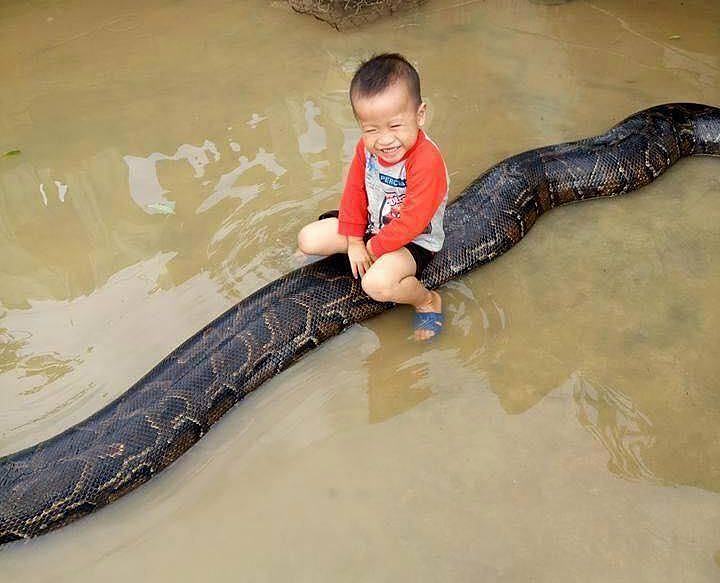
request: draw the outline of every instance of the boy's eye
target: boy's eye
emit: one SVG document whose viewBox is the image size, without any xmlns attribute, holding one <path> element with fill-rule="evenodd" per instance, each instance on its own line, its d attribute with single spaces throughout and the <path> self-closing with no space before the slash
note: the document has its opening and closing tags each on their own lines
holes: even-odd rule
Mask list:
<svg viewBox="0 0 720 583">
<path fill-rule="evenodd" d="M 396 129 L 402 126 L 400 125 L 402 124 L 395 124 L 390 126 L 392 130 L 393 129 Z"/>
<path fill-rule="evenodd" d="M 365 133 L 373 133 L 377 130 L 373 129 L 367 129 L 366 128 Z"/>
</svg>

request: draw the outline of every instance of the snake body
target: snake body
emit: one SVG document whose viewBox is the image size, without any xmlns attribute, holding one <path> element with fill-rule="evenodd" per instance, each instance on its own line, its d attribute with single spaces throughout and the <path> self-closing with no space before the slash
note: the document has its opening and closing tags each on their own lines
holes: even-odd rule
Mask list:
<svg viewBox="0 0 720 583">
<path fill-rule="evenodd" d="M 37 536 L 88 514 L 132 490 L 169 465 L 197 441 L 239 400 L 322 342 L 356 323 L 393 307 L 370 299 L 350 273 L 345 256 L 331 256 L 281 277 L 235 305 L 172 352 L 126 392 L 92 416 L 52 438 L 0 459 L 0 543 Z M 685 155 L 720 155 L 720 109 L 698 104 L 666 104 L 636 113 L 603 134 L 592 138 L 536 149 L 505 159 L 480 176 L 446 209 L 446 243 L 423 273 L 422 282 L 432 289 L 501 255 L 519 242 L 543 213 L 562 204 L 626 193 L 649 183 Z"/>
</svg>

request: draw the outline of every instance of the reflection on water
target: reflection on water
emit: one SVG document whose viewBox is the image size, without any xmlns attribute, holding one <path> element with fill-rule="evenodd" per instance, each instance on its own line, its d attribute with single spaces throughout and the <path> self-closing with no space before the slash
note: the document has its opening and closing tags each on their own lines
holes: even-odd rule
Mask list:
<svg viewBox="0 0 720 583">
<path fill-rule="evenodd" d="M 58 199 L 61 203 L 65 201 L 65 197 L 67 193 L 68 187 L 66 184 L 64 184 L 57 180 L 54 180 L 53 182 L 57 190 L 57 195 Z M 42 183 L 40 183 L 40 191 L 42 199 L 44 206 L 48 206 L 48 195 L 45 189 L 45 185 Z"/>
<path fill-rule="evenodd" d="M 639 194 L 557 210 L 542 219 L 521 245 L 497 261 L 443 288 L 447 326 L 439 339 L 422 347 L 410 342 L 412 312 L 404 307 L 341 335 L 249 398 L 170 470 L 115 506 L 62 532 L 2 553 L 0 571 L 12 581 L 126 580 L 139 566 L 156 580 L 206 577 L 209 556 L 216 580 L 376 580 L 380 563 L 387 580 L 565 580 L 569 571 L 588 581 L 710 581 L 718 578 L 717 497 L 720 492 L 720 398 L 714 354 L 720 349 L 718 161 L 686 161 Z M 345 172 L 360 134 L 347 101 L 347 86 L 357 64 L 375 51 L 405 52 L 420 69 L 429 118 L 428 131 L 444 152 L 456 191 L 495 162 L 519 151 L 599 133 L 635 110 L 676 99 L 720 104 L 720 7 L 698 1 L 656 3 L 527 1 L 428 2 L 420 9 L 345 35 L 291 12 L 284 2 L 150 2 L 130 7 L 79 1 L 73 4 L 6 4 L 0 14 L 0 151 L 20 149 L 21 155 L 0 159 L 0 455 L 56 434 L 120 394 L 181 341 L 238 300 L 295 267 L 293 255 L 297 230 L 325 210 L 337 207 Z M 293 553 L 277 553 L 278 539 Z"/>
<path fill-rule="evenodd" d="M 320 153 L 326 149 L 326 130 L 314 120 L 322 111 L 311 101 L 307 101 L 303 104 L 304 110 L 304 119 L 308 129 L 305 132 L 298 135 L 298 149 L 303 154 L 316 154 Z"/>
<path fill-rule="evenodd" d="M 0 379 L 5 373 L 10 373 L 10 378 L 20 377 L 26 379 L 29 384 L 22 383 L 21 395 L 29 395 L 38 391 L 47 385 L 56 381 L 61 377 L 71 371 L 80 361 L 75 358 L 62 358 L 57 352 L 47 352 L 43 353 L 27 349 L 31 335 L 29 331 L 17 331 L 13 334 L 6 328 L 0 328 Z M 5 409 L 2 414 L 8 424 L 12 425 L 16 421 L 15 414 Z"/>
<path fill-rule="evenodd" d="M 244 155 L 239 158 L 240 165 L 231 171 L 221 176 L 212 194 L 201 203 L 196 212 L 201 213 L 209 209 L 225 198 L 231 197 L 240 199 L 240 205 L 252 199 L 260 193 L 263 188 L 264 184 L 236 185 L 238 178 L 253 166 L 260 166 L 277 178 L 283 175 L 286 170 L 279 164 L 273 154 L 266 153 L 261 147 L 251 162 Z M 215 239 L 222 239 L 224 235 L 215 237 Z M 277 187 L 276 183 L 273 183 L 273 188 Z"/>
<path fill-rule="evenodd" d="M 655 446 L 651 420 L 637 409 L 629 398 L 618 391 L 606 386 L 594 386 L 579 374 L 573 380 L 573 397 L 577 406 L 578 421 L 605 446 L 611 456 L 607 466 L 611 471 L 626 478 L 637 479 L 644 479 L 652 481 L 656 479 L 643 460 L 646 451 Z"/>
<path fill-rule="evenodd" d="M 363 360 L 367 373 L 368 418 L 371 423 L 383 422 L 409 410 L 432 396 L 432 384 L 428 377 L 428 363 L 424 354 L 418 354 L 418 350 L 410 340 L 411 311 L 402 308 L 402 321 L 390 330 L 384 329 L 381 334 L 382 339 L 375 350 Z M 373 321 L 367 324 L 372 331 L 378 329 Z"/>
<path fill-rule="evenodd" d="M 180 145 L 173 157 L 160 153 L 153 153 L 146 157 L 142 157 L 127 155 L 123 158 L 129 169 L 129 184 L 130 194 L 134 201 L 144 210 L 149 213 L 161 212 L 162 204 L 171 203 L 174 210 L 174 201 L 167 200 L 164 196 L 168 191 L 162 187 L 159 181 L 156 164 L 161 160 L 186 160 L 192 168 L 196 179 L 204 176 L 204 169 L 210 162 L 208 156 L 209 152 L 217 163 L 221 156 L 213 142 L 207 140 L 199 147 L 188 144 Z"/>
<path fill-rule="evenodd" d="M 178 343 L 173 337 L 187 337 L 207 322 L 208 309 L 218 311 L 224 299 L 214 282 L 202 273 L 164 293 L 159 293 L 158 282 L 175 255 L 168 252 L 121 270 L 91 294 L 70 300 L 34 300 L 30 309 L 7 310 L 2 317 L 5 332 L 0 337 L 4 343 L 0 368 L 0 438 L 0 456 L 36 442 L 38 421 L 51 436 L 66 427 L 68 418 L 81 419 L 108 402 L 129 386 L 129 379 L 140 378 L 158 359 L 157 354 L 166 354 Z M 142 321 L 154 323 L 145 329 L 137 324 Z"/>
</svg>

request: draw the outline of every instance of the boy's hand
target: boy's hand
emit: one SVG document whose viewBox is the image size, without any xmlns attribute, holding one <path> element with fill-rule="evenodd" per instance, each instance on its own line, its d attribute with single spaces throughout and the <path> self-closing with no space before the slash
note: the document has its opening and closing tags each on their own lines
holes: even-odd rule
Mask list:
<svg viewBox="0 0 720 583">
<path fill-rule="evenodd" d="M 373 261 L 371 258 L 361 237 L 348 237 L 348 255 L 353 276 L 355 278 L 364 276 L 371 265 Z"/>
<path fill-rule="evenodd" d="M 373 263 L 378 259 L 378 258 L 373 251 L 371 246 L 370 244 L 372 240 L 372 239 L 368 240 L 366 244 L 365 244 L 367 252 Z"/>
</svg>

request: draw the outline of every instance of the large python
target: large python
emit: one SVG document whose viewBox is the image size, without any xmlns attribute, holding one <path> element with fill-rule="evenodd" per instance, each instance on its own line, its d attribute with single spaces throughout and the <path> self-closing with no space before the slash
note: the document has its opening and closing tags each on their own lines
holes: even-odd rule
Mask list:
<svg viewBox="0 0 720 583">
<path fill-rule="evenodd" d="M 332 256 L 292 272 L 248 296 L 177 348 L 125 393 L 86 420 L 48 440 L 0 459 L 0 543 L 41 535 L 104 506 L 150 479 L 200 439 L 227 410 L 249 393 L 328 338 L 393 306 L 372 301 L 350 274 L 345 256 Z M 519 242 L 543 213 L 561 204 L 626 193 L 649 183 L 685 155 L 720 155 L 720 108 L 694 104 L 666 104 L 636 113 L 598 137 L 528 151 L 500 162 L 471 183 L 446 210 L 446 244 L 424 271 L 422 281 L 432 288 L 496 258 Z"/>
</svg>

